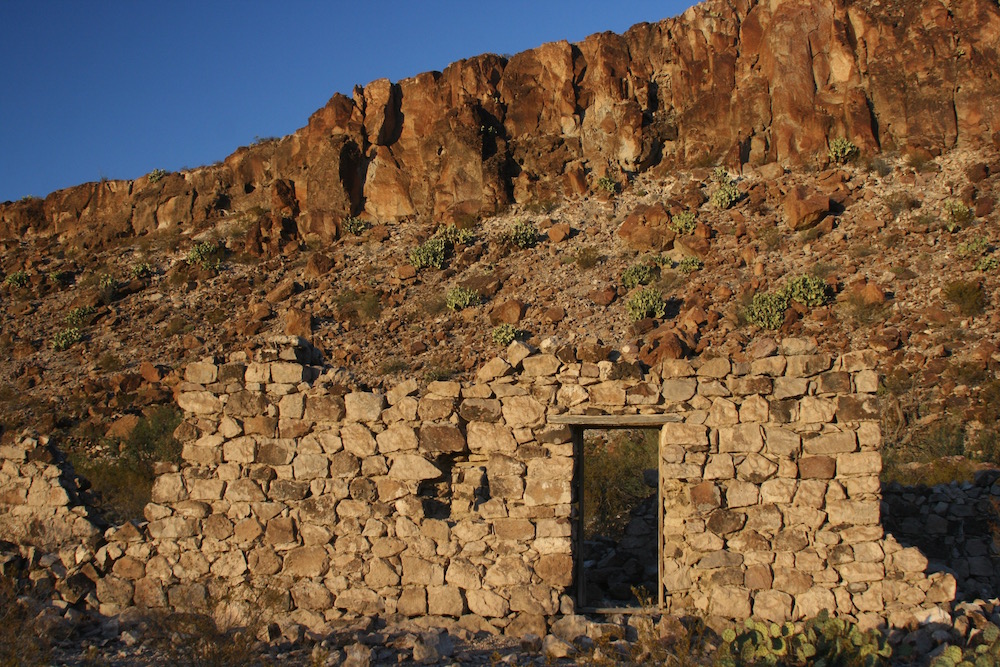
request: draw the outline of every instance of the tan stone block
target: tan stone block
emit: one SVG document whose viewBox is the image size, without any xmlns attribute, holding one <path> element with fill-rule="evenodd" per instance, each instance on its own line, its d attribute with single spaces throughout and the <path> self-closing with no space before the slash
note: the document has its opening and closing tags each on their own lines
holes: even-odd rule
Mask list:
<svg viewBox="0 0 1000 667">
<path fill-rule="evenodd" d="M 193 362 L 188 365 L 185 370 L 185 381 L 196 384 L 205 385 L 215 383 L 218 376 L 218 368 L 214 363 L 198 362 Z"/>
<path fill-rule="evenodd" d="M 774 623 L 783 623 L 791 618 L 793 599 L 789 594 L 774 590 L 764 590 L 754 595 L 753 604 L 753 614 L 757 618 Z"/>
<path fill-rule="evenodd" d="M 461 393 L 461 383 L 454 381 L 433 381 L 428 384 L 427 390 L 429 394 L 446 398 L 458 398 Z"/>
<path fill-rule="evenodd" d="M 841 454 L 837 455 L 837 477 L 858 475 L 873 476 L 877 477 L 882 468 L 882 458 L 878 451 Z"/>
<path fill-rule="evenodd" d="M 375 438 L 370 430 L 360 423 L 351 423 L 345 425 L 340 431 L 340 437 L 345 450 L 356 457 L 362 458 L 374 455 L 376 451 L 376 442 Z"/>
<path fill-rule="evenodd" d="M 730 508 L 735 508 L 744 507 L 757 504 L 760 499 L 760 488 L 757 484 L 741 481 L 734 481 L 729 483 L 726 490 L 726 506 Z"/>
<path fill-rule="evenodd" d="M 397 454 L 391 458 L 391 464 L 389 475 L 394 478 L 401 480 L 419 481 L 439 478 L 442 473 L 435 465 L 420 455 L 414 454 Z"/>
<path fill-rule="evenodd" d="M 814 397 L 815 396 L 805 396 L 799 402 L 799 421 L 806 423 L 827 423 L 832 422 L 837 409 L 837 402 L 831 399 Z"/>
<path fill-rule="evenodd" d="M 367 572 L 363 578 L 366 585 L 374 590 L 378 590 L 399 585 L 401 579 L 397 571 L 388 560 L 379 558 L 373 558 L 368 561 L 367 566 Z"/>
<path fill-rule="evenodd" d="M 242 551 L 234 550 L 223 554 L 212 563 L 211 570 L 212 574 L 218 577 L 228 578 L 241 577 L 247 570 L 247 566 L 245 557 Z"/>
<path fill-rule="evenodd" d="M 831 525 L 847 524 L 852 525 L 867 525 L 878 524 L 880 520 L 880 505 L 878 500 L 840 500 L 827 503 L 827 511 Z"/>
<path fill-rule="evenodd" d="M 811 355 L 796 355 L 787 357 L 787 366 L 785 372 L 786 377 L 810 377 L 823 372 L 831 368 L 833 361 L 830 355 L 826 354 L 815 354 Z"/>
<path fill-rule="evenodd" d="M 697 387 L 697 380 L 690 378 L 679 378 L 675 379 L 667 379 L 663 381 L 660 391 L 664 399 L 669 402 L 681 402 L 690 400 L 695 394 Z"/>
<path fill-rule="evenodd" d="M 481 589 L 467 591 L 466 596 L 469 609 L 472 613 L 476 614 L 485 618 L 499 618 L 507 615 L 510 609 L 508 601 L 497 594 L 491 591 Z"/>
<path fill-rule="evenodd" d="M 530 428 L 544 425 L 546 407 L 531 396 L 510 396 L 502 400 L 502 413 L 507 426 L 514 428 L 526 427 Z M 624 392 L 622 392 L 622 404 L 624 404 Z"/>
<path fill-rule="evenodd" d="M 271 382 L 270 364 L 266 363 L 251 363 L 247 365 L 244 378 L 246 383 L 266 384 Z"/>
<path fill-rule="evenodd" d="M 735 467 L 733 461 L 733 457 L 729 454 L 710 454 L 704 468 L 703 476 L 706 480 L 723 479 L 732 479 L 735 475 Z"/>
<path fill-rule="evenodd" d="M 736 426 L 719 428 L 719 453 L 742 453 L 759 452 L 763 449 L 764 443 L 763 431 L 760 425 L 755 424 L 740 425 Z"/>
<path fill-rule="evenodd" d="M 885 576 L 884 565 L 880 562 L 876 563 L 870 562 L 850 562 L 835 567 L 845 583 L 850 583 L 876 581 L 880 581 Z"/>
<path fill-rule="evenodd" d="M 889 568 L 902 572 L 922 572 L 926 570 L 929 561 L 917 547 L 909 547 L 896 552 L 891 557 L 889 561 Z"/>
<path fill-rule="evenodd" d="M 279 414 L 282 419 L 302 419 L 304 411 L 305 401 L 305 397 L 301 394 L 289 394 L 281 398 L 278 404 Z"/>
<path fill-rule="evenodd" d="M 219 398 L 210 392 L 206 391 L 181 392 L 177 398 L 177 403 L 180 408 L 186 412 L 197 414 L 216 414 L 222 412 L 222 404 Z"/>
<path fill-rule="evenodd" d="M 521 361 L 524 375 L 529 377 L 552 376 L 557 374 L 562 364 L 560 360 L 553 354 L 539 354 L 526 357 Z"/>
<path fill-rule="evenodd" d="M 336 594 L 335 603 L 336 607 L 344 610 L 350 614 L 360 616 L 370 616 L 378 614 L 384 610 L 384 601 L 374 590 L 358 586 L 354 586 Z"/>
<path fill-rule="evenodd" d="M 184 480 L 180 473 L 168 473 L 159 475 L 155 480 L 152 487 L 151 496 L 152 502 L 161 504 L 177 502 L 188 499 L 188 494 Z"/>
<path fill-rule="evenodd" d="M 305 398 L 305 405 L 303 415 L 303 419 L 314 422 L 336 422 L 342 420 L 345 414 L 345 401 L 343 397 L 326 395 L 307 395 Z"/>
<path fill-rule="evenodd" d="M 564 384 L 559 389 L 557 393 L 557 402 L 560 406 L 567 407 L 572 407 L 583 403 L 589 400 L 590 394 L 586 388 L 577 384 Z"/>
<path fill-rule="evenodd" d="M 745 399 L 739 410 L 739 418 L 741 423 L 759 422 L 760 423 L 767 422 L 769 418 L 769 406 L 767 401 L 758 395 L 754 395 Z"/>
<path fill-rule="evenodd" d="M 571 485 L 571 479 L 536 479 L 528 479 L 524 493 L 524 503 L 529 506 L 569 504 L 572 500 Z"/>
<path fill-rule="evenodd" d="M 709 615 L 732 619 L 745 619 L 751 615 L 751 607 L 749 591 L 745 589 L 731 586 L 721 586 L 709 590 Z"/>
<path fill-rule="evenodd" d="M 455 400 L 451 398 L 435 396 L 425 396 L 418 401 L 418 415 L 421 420 L 426 421 L 437 421 L 446 420 L 450 417 L 454 410 L 455 404 Z"/>
<path fill-rule="evenodd" d="M 482 383 L 486 383 L 510 374 L 513 370 L 510 364 L 500 357 L 495 357 L 481 367 L 476 376 L 478 382 Z"/>
<path fill-rule="evenodd" d="M 726 377 L 731 371 L 731 364 L 728 358 L 722 357 L 716 357 L 705 361 L 697 370 L 697 374 L 701 377 L 720 378 Z"/>
<path fill-rule="evenodd" d="M 787 361 L 784 356 L 771 356 L 751 361 L 750 369 L 751 375 L 762 375 L 777 378 L 783 375 L 786 369 Z"/>
<path fill-rule="evenodd" d="M 803 440 L 803 446 L 804 450 L 807 455 L 827 455 L 854 452 L 857 450 L 857 441 L 856 434 L 852 431 L 841 431 L 843 432 L 825 434 Z"/>
<path fill-rule="evenodd" d="M 626 393 L 624 385 L 618 381 L 606 381 L 586 387 L 589 393 L 591 403 L 598 405 L 605 405 L 622 406 L 626 404 Z"/>
<path fill-rule="evenodd" d="M 877 372 L 873 370 L 864 370 L 856 373 L 854 379 L 855 388 L 858 393 L 876 393 L 878 390 L 879 380 L 879 376 Z"/>
<path fill-rule="evenodd" d="M 465 437 L 456 425 L 450 424 L 425 424 L 420 427 L 419 442 L 420 450 L 435 455 L 442 453 L 455 453 L 465 451 L 467 447 Z"/>
<path fill-rule="evenodd" d="M 352 392 L 344 395 L 345 415 L 345 420 L 352 422 L 374 422 L 378 421 L 382 411 L 386 406 L 385 395 L 375 392 Z"/>
<path fill-rule="evenodd" d="M 715 398 L 712 403 L 708 416 L 705 422 L 708 426 L 719 427 L 733 425 L 739 423 L 739 412 L 734 402 L 724 398 Z"/>
<path fill-rule="evenodd" d="M 774 388 L 771 396 L 773 400 L 781 400 L 791 398 L 798 398 L 804 396 L 808 390 L 809 381 L 807 378 L 795 377 L 779 377 L 774 379 Z"/>
<path fill-rule="evenodd" d="M 842 395 L 837 398 L 836 414 L 838 421 L 844 422 L 863 421 L 876 421 L 881 418 L 878 398 L 870 394 L 855 394 L 853 395 Z"/>
<path fill-rule="evenodd" d="M 225 481 L 214 479 L 193 479 L 188 482 L 190 489 L 189 496 L 191 500 L 204 501 L 213 501 L 222 499 L 225 488 Z"/>
<path fill-rule="evenodd" d="M 242 436 L 226 442 L 223 446 L 223 460 L 232 463 L 249 464 L 256 462 L 257 450 L 257 439 L 253 436 Z"/>
<path fill-rule="evenodd" d="M 266 499 L 259 483 L 250 479 L 243 478 L 233 480 L 228 482 L 225 493 L 225 499 L 231 502 L 260 502 Z"/>
<path fill-rule="evenodd" d="M 833 479 L 836 471 L 836 459 L 825 456 L 812 456 L 799 459 L 798 464 L 799 476 L 803 479 Z"/>
<path fill-rule="evenodd" d="M 419 586 L 411 586 L 409 587 L 404 587 L 397 602 L 397 613 L 407 617 L 419 617 L 428 614 L 427 595 L 427 591 L 425 587 Z"/>
<path fill-rule="evenodd" d="M 786 504 L 790 504 L 798 488 L 798 482 L 794 479 L 770 479 L 760 485 L 760 498 L 764 503 Z"/>
<path fill-rule="evenodd" d="M 787 458 L 796 458 L 801 451 L 801 437 L 796 433 L 790 430 L 771 424 L 764 425 L 764 436 L 766 449 L 767 453 L 780 457 Z"/>
<path fill-rule="evenodd" d="M 672 445 L 689 445 L 699 446 L 708 444 L 708 429 L 705 425 L 679 422 L 675 423 L 671 422 L 663 425 L 660 430 L 659 442 L 661 447 Z"/>
<path fill-rule="evenodd" d="M 823 587 L 815 586 L 801 594 L 796 596 L 793 614 L 794 620 L 798 620 L 815 617 L 824 609 L 828 611 L 836 609 L 836 598 L 831 590 Z"/>
<path fill-rule="evenodd" d="M 165 518 L 149 522 L 147 529 L 152 539 L 167 540 L 185 538 L 195 536 L 198 526 L 198 520 L 188 517 L 167 517 Z"/>
<path fill-rule="evenodd" d="M 321 546 L 305 546 L 290 550 L 283 558 L 283 574 L 295 577 L 319 577 L 324 575 L 328 568 L 328 558 L 325 548 Z"/>
<path fill-rule="evenodd" d="M 461 590 L 454 586 L 431 586 L 427 588 L 428 609 L 428 613 L 432 615 L 439 616 L 459 617 L 463 615 L 466 609 L 465 601 L 462 594 Z"/>
<path fill-rule="evenodd" d="M 394 423 L 385 430 L 375 436 L 377 444 L 377 451 L 384 454 L 402 451 L 412 451 L 417 449 L 418 445 L 418 440 L 416 432 L 412 427 L 399 423 Z"/>
</svg>

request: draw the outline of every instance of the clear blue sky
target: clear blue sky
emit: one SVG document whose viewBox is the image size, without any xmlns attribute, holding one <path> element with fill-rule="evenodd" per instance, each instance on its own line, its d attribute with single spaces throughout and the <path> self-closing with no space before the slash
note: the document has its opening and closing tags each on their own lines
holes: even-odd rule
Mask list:
<svg viewBox="0 0 1000 667">
<path fill-rule="evenodd" d="M 0 202 L 28 195 L 43 196 L 56 189 L 103 178 L 132 179 L 157 168 L 172 170 L 215 162 L 258 137 L 287 135 L 306 124 L 309 115 L 337 92 L 350 93 L 354 85 L 385 77 L 395 81 L 428 70 L 441 70 L 453 61 L 487 52 L 510 54 L 554 40 L 578 41 L 592 33 L 607 30 L 622 32 L 632 24 L 675 16 L 694 3 L 690 0 L 601 0 L 513 0 L 492 3 L 437 0 L 286 1 L 282 2 L 187 0 L 129 2 L 108 0 L 0 0 Z"/>
</svg>

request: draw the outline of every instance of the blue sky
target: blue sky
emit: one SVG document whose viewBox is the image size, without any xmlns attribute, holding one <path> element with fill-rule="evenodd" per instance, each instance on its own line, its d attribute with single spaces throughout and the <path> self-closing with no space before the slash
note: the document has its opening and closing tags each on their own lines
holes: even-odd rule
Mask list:
<svg viewBox="0 0 1000 667">
<path fill-rule="evenodd" d="M 395 81 L 428 70 L 440 70 L 456 60 L 486 52 L 510 54 L 553 40 L 578 41 L 592 33 L 607 30 L 621 32 L 636 23 L 676 16 L 693 3 L 689 0 L 626 0 L 622 2 L 583 0 L 517 0 L 495 3 L 424 0 L 287 1 L 283 2 L 188 0 L 145 2 L 62 0 L 1 0 L 0 5 L 0 201 L 46 195 L 53 190 L 101 178 L 130 179 L 157 168 L 172 170 L 215 162 L 258 137 L 287 135 L 305 124 L 309 116 L 336 92 L 349 93 L 354 85 L 385 77 Z"/>
</svg>

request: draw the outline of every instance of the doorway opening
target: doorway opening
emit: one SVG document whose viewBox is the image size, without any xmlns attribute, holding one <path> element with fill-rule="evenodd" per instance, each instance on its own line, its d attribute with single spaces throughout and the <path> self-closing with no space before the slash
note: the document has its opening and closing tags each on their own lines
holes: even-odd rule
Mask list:
<svg viewBox="0 0 1000 667">
<path fill-rule="evenodd" d="M 579 606 L 589 610 L 634 610 L 662 603 L 660 579 L 661 510 L 659 472 L 659 432 L 655 429 L 620 426 L 612 428 L 575 428 L 577 447 L 577 589 Z"/>
</svg>

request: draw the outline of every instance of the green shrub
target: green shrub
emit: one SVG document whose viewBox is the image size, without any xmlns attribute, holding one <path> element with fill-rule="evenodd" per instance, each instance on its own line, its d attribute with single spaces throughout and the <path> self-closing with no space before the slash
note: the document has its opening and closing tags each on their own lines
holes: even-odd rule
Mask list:
<svg viewBox="0 0 1000 667">
<path fill-rule="evenodd" d="M 447 244 L 454 245 L 471 245 L 475 240 L 475 232 L 471 229 L 458 227 L 453 223 L 438 229 L 434 236 L 438 238 L 444 239 Z"/>
<path fill-rule="evenodd" d="M 132 265 L 130 269 L 130 274 L 133 279 L 140 279 L 152 275 L 153 270 L 151 265 L 145 262 L 141 262 Z"/>
<path fill-rule="evenodd" d="M 600 252 L 592 246 L 587 246 L 580 249 L 576 254 L 574 258 L 576 263 L 579 268 L 584 269 L 594 268 L 601 260 Z"/>
<path fill-rule="evenodd" d="M 112 274 L 102 274 L 100 277 L 98 282 L 100 290 L 115 290 L 118 286 L 118 281 Z"/>
<path fill-rule="evenodd" d="M 723 167 L 719 166 L 714 169 L 711 177 L 714 182 L 721 185 L 731 184 L 734 182 L 728 171 Z"/>
<path fill-rule="evenodd" d="M 412 266 L 418 270 L 426 268 L 442 269 L 444 264 L 446 251 L 446 241 L 441 238 L 432 238 L 417 247 L 411 250 L 409 254 L 409 260 Z"/>
<path fill-rule="evenodd" d="M 513 325 L 508 323 L 503 323 L 496 326 L 492 331 L 491 336 L 494 343 L 499 346 L 505 348 L 522 335 L 522 332 Z"/>
<path fill-rule="evenodd" d="M 29 277 L 27 272 L 23 270 L 21 270 L 8 274 L 5 279 L 4 283 L 8 286 L 16 288 L 24 288 L 28 283 L 28 279 Z"/>
<path fill-rule="evenodd" d="M 223 248 L 211 241 L 203 241 L 192 247 L 187 256 L 186 260 L 189 265 L 197 265 L 206 270 L 218 269 L 221 263 L 219 256 Z"/>
<path fill-rule="evenodd" d="M 673 216 L 668 224 L 668 228 L 678 234 L 685 235 L 693 233 L 696 226 L 696 214 L 692 211 L 686 211 Z"/>
<path fill-rule="evenodd" d="M 602 190 L 611 194 L 617 193 L 619 186 L 618 182 L 607 176 L 605 176 L 598 179 L 597 184 L 598 189 Z"/>
<path fill-rule="evenodd" d="M 635 264 L 626 269 L 622 276 L 623 285 L 629 290 L 641 285 L 647 285 L 655 279 L 656 275 L 656 271 L 654 267 L 647 264 Z"/>
<path fill-rule="evenodd" d="M 147 176 L 150 183 L 155 183 L 161 180 L 168 175 L 168 172 L 162 169 L 157 168 L 151 171 Z"/>
<path fill-rule="evenodd" d="M 803 305 L 812 307 L 821 306 L 829 300 L 829 286 L 826 281 L 812 275 L 802 275 L 794 277 L 787 282 L 783 290 L 788 299 L 796 301 Z"/>
<path fill-rule="evenodd" d="M 945 201 L 943 205 L 948 219 L 952 226 L 948 231 L 955 231 L 957 227 L 965 224 L 971 221 L 973 216 L 973 210 L 963 203 L 956 200 L 950 199 Z"/>
<path fill-rule="evenodd" d="M 343 224 L 344 231 L 355 236 L 361 236 L 369 227 L 368 221 L 353 216 L 346 219 Z"/>
<path fill-rule="evenodd" d="M 839 137 L 832 140 L 829 145 L 829 149 L 828 153 L 830 161 L 843 164 L 857 157 L 859 153 L 858 147 L 851 140 L 841 137 Z"/>
<path fill-rule="evenodd" d="M 683 273 L 688 274 L 692 273 L 703 268 L 704 264 L 699 258 L 692 256 L 685 256 L 676 266 L 677 270 Z"/>
<path fill-rule="evenodd" d="M 585 524 L 583 528 L 585 540 L 601 536 L 621 539 L 631 518 L 632 510 L 656 491 L 645 483 L 644 470 L 657 468 L 657 442 L 654 431 L 640 430 L 605 431 L 605 437 L 588 436 L 584 441 L 583 455 L 585 459 L 583 489 Z"/>
<path fill-rule="evenodd" d="M 630 321 L 635 322 L 648 317 L 657 318 L 663 317 L 666 311 L 666 304 L 662 296 L 658 290 L 652 287 L 645 287 L 630 296 L 626 303 L 626 309 L 627 315 Z"/>
<path fill-rule="evenodd" d="M 982 313 L 985 309 L 986 301 L 981 287 L 977 282 L 961 280 L 957 280 L 945 285 L 944 294 L 948 301 L 956 305 L 963 316 L 972 316 Z"/>
<path fill-rule="evenodd" d="M 52 341 L 53 348 L 58 351 L 62 351 L 67 349 L 82 339 L 82 334 L 79 328 L 75 327 L 70 327 L 54 333 Z"/>
<path fill-rule="evenodd" d="M 84 324 L 90 316 L 97 310 L 91 306 L 81 306 L 71 309 L 65 316 L 64 321 L 67 326 L 75 328 Z"/>
<path fill-rule="evenodd" d="M 966 242 L 963 242 L 958 245 L 956 251 L 960 257 L 979 256 L 986 254 L 990 249 L 990 245 L 988 239 L 983 236 L 977 236 Z"/>
<path fill-rule="evenodd" d="M 990 255 L 979 258 L 975 267 L 976 271 L 990 272 L 995 271 L 1000 265 L 1000 260 L 995 256 Z"/>
<path fill-rule="evenodd" d="M 892 651 L 884 636 L 876 630 L 861 631 L 855 624 L 841 619 L 831 618 L 827 610 L 822 610 L 819 615 L 806 621 L 801 630 L 797 632 L 794 624 L 787 622 L 783 624 L 767 623 L 747 618 L 741 631 L 731 628 L 724 630 L 716 664 L 720 667 L 736 667 L 746 665 L 779 665 L 792 666 L 823 665 L 845 667 L 876 667 L 889 664 Z"/>
<path fill-rule="evenodd" d="M 523 249 L 532 247 L 537 244 L 539 235 L 537 228 L 533 223 L 526 221 L 518 221 L 501 233 L 500 238 L 501 242 L 507 245 L 513 245 Z"/>
<path fill-rule="evenodd" d="M 779 329 L 784 321 L 784 313 L 788 306 L 788 296 L 783 292 L 761 292 L 754 294 L 750 303 L 745 310 L 745 317 L 748 322 L 763 329 Z"/>
<path fill-rule="evenodd" d="M 740 199 L 740 193 L 735 183 L 721 183 L 715 191 L 711 194 L 710 200 L 713 206 L 720 209 L 728 209 Z"/>
<path fill-rule="evenodd" d="M 452 310 L 458 311 L 470 306 L 478 304 L 480 300 L 479 294 L 474 290 L 461 286 L 455 286 L 448 291 L 446 295 L 446 306 Z"/>
</svg>

